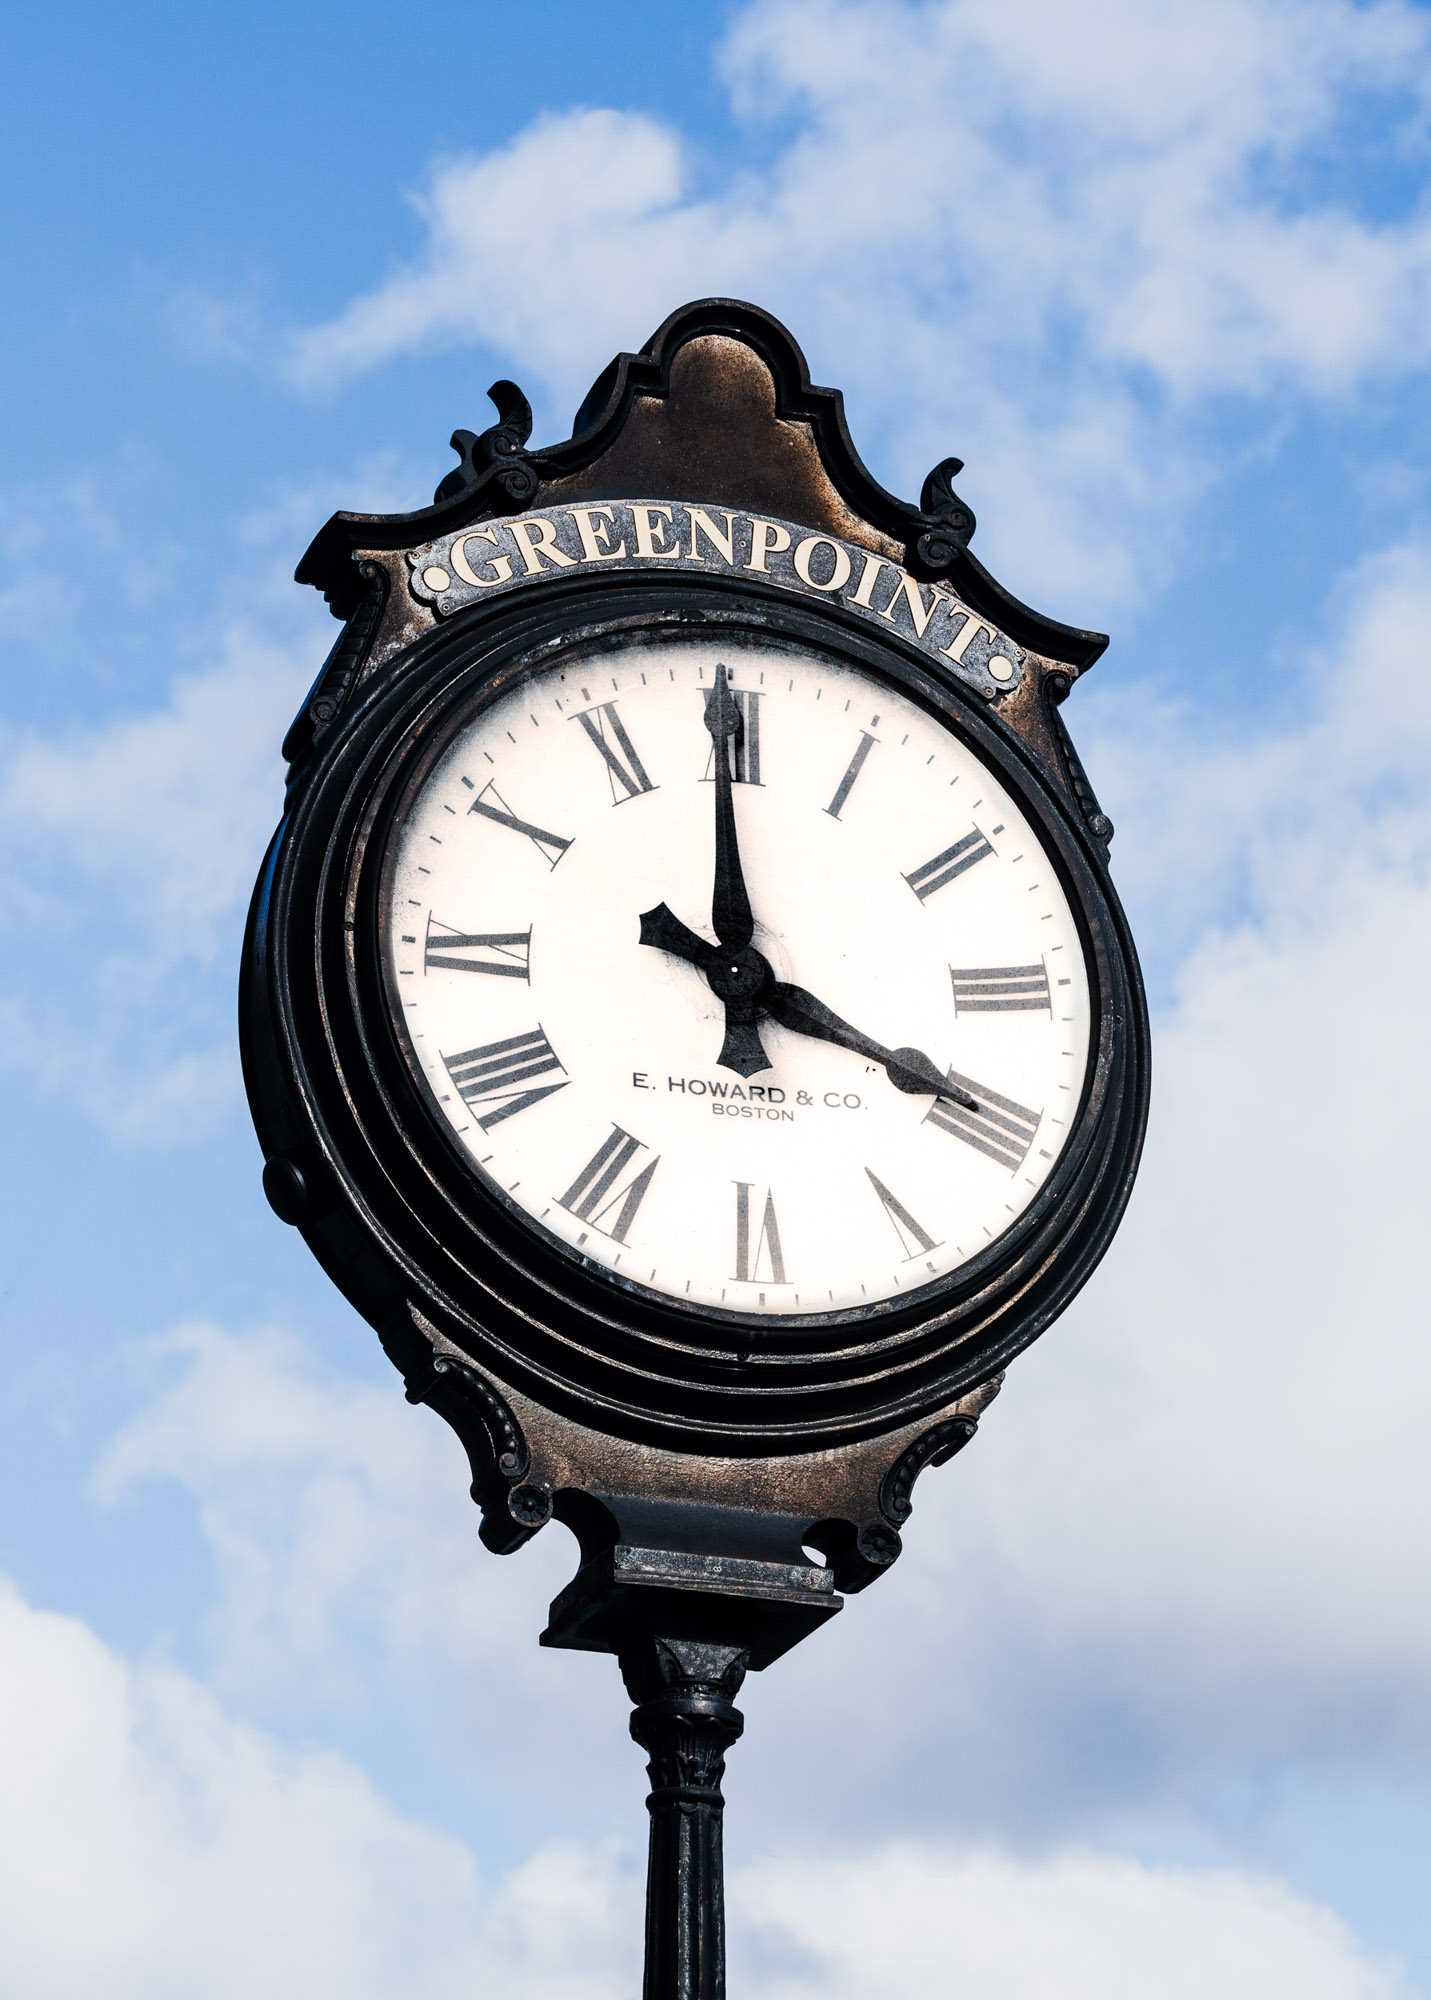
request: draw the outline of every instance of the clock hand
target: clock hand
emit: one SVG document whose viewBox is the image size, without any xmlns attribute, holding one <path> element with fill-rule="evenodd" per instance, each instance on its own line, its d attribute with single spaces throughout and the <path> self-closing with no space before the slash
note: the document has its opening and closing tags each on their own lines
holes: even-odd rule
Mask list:
<svg viewBox="0 0 1431 2000">
<path fill-rule="evenodd" d="M 677 917 L 664 902 L 641 915 L 639 942 L 665 951 L 705 970 L 713 955 L 719 955 L 720 948 L 701 938 Z"/>
<path fill-rule="evenodd" d="M 705 724 L 712 737 L 715 790 L 715 874 L 712 905 L 712 926 L 723 949 L 740 952 L 751 944 L 754 926 L 740 858 L 733 801 L 728 741 L 737 735 L 742 726 L 739 708 L 730 694 L 725 666 L 717 664 L 715 682 L 705 701 Z"/>
<path fill-rule="evenodd" d="M 880 1063 L 894 1086 L 907 1094 L 934 1094 L 978 1111 L 976 1100 L 948 1082 L 928 1057 L 914 1048 L 890 1050 L 853 1028 L 804 988 L 769 979 L 769 966 L 757 952 L 744 953 L 737 959 L 698 936 L 663 903 L 641 915 L 640 941 L 688 961 L 702 971 L 727 1010 L 727 1031 L 720 1062 L 747 1077 L 768 1066 L 755 1024 L 758 1010 L 766 1012 L 788 1030 L 833 1043 Z"/>
<path fill-rule="evenodd" d="M 664 950 L 698 967 L 725 1008 L 725 1033 L 718 1063 L 746 1078 L 771 1067 L 761 1043 L 757 1022 L 758 1004 L 769 982 L 769 967 L 762 955 L 748 946 L 742 951 L 726 950 L 701 938 L 663 903 L 640 916 L 640 943 Z"/>
<path fill-rule="evenodd" d="M 771 982 L 763 997 L 765 1010 L 784 1028 L 849 1049 L 883 1065 L 892 1085 L 906 1094 L 930 1094 L 956 1102 L 972 1112 L 981 1109 L 975 1099 L 948 1081 L 927 1055 L 914 1048 L 888 1049 L 849 1025 L 805 989 L 782 982 Z"/>
<path fill-rule="evenodd" d="M 705 722 L 712 739 L 715 792 L 715 873 L 712 900 L 712 926 L 720 943 L 712 947 L 681 922 L 664 903 L 641 916 L 640 942 L 671 952 L 700 968 L 725 1010 L 725 1031 L 718 1064 L 747 1077 L 771 1067 L 760 1040 L 756 1004 L 769 980 L 769 966 L 751 946 L 754 924 L 740 858 L 733 801 L 728 742 L 741 728 L 740 710 L 730 695 L 725 666 L 719 665 L 705 704 Z"/>
</svg>

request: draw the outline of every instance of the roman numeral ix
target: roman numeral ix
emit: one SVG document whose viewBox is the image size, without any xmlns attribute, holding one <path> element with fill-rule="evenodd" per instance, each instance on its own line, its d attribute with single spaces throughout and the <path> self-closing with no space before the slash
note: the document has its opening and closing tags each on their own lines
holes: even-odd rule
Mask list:
<svg viewBox="0 0 1431 2000">
<path fill-rule="evenodd" d="M 647 1150 L 646 1145 L 614 1124 L 611 1132 L 557 1204 L 624 1246 L 660 1160 L 660 1155 L 652 1159 L 622 1188 L 617 1183 L 638 1152 Z M 615 1221 L 608 1226 L 605 1219 L 617 1209 Z"/>
<path fill-rule="evenodd" d="M 1023 1164 L 1043 1116 L 951 1070 L 947 1072 L 948 1081 L 967 1093 L 979 1106 L 975 1113 L 945 1098 L 936 1099 L 924 1122 L 963 1140 L 967 1144 L 1015 1172 Z"/>
<path fill-rule="evenodd" d="M 475 934 L 459 932 L 429 915 L 425 939 L 424 965 L 427 970 L 459 970 L 518 978 L 529 982 L 530 928 L 520 933 Z"/>
<path fill-rule="evenodd" d="M 442 1058 L 457 1091 L 477 1115 L 477 1122 L 484 1131 L 566 1087 L 569 1079 L 564 1073 L 560 1082 L 528 1088 L 533 1078 L 564 1069 L 540 1027 L 530 1032 Z"/>
<path fill-rule="evenodd" d="M 594 711 L 582 711 L 575 717 L 603 758 L 614 804 L 618 805 L 655 789 L 617 712 L 617 704 L 613 701 L 599 705 Z"/>
<path fill-rule="evenodd" d="M 922 902 L 995 851 L 981 831 L 975 826 L 974 831 L 903 877 Z"/>
<path fill-rule="evenodd" d="M 1051 1016 L 1051 999 L 1046 965 L 1042 962 L 1025 966 L 977 968 L 950 968 L 956 1014 L 986 1012 L 1037 1011 L 1047 1010 Z"/>
<path fill-rule="evenodd" d="M 478 794 L 469 810 L 526 836 L 532 842 L 549 866 L 554 869 L 572 842 L 536 827 L 512 813 L 505 800 L 496 790 L 494 783 L 489 782 Z"/>
<path fill-rule="evenodd" d="M 766 1190 L 763 1206 L 752 1234 L 754 1184 L 736 1182 L 736 1215 L 735 1280 L 742 1283 L 758 1283 L 762 1281 L 761 1262 L 764 1257 L 769 1273 L 768 1283 L 784 1285 L 787 1281 L 772 1191 Z"/>
</svg>

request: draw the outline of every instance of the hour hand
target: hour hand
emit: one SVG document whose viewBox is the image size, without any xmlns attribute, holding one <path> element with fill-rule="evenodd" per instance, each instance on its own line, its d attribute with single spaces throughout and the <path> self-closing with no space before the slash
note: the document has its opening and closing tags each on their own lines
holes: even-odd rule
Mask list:
<svg viewBox="0 0 1431 2000">
<path fill-rule="evenodd" d="M 768 967 L 760 954 L 749 948 L 735 953 L 704 941 L 663 903 L 640 916 L 640 942 L 687 961 L 700 969 L 725 1010 L 725 1033 L 718 1063 L 745 1078 L 771 1067 L 761 1042 L 757 1021 L 758 1005 L 769 979 Z"/>
<path fill-rule="evenodd" d="M 882 1065 L 894 1087 L 907 1094 L 930 1094 L 956 1102 L 968 1110 L 978 1111 L 977 1101 L 949 1081 L 925 1053 L 909 1047 L 891 1050 L 849 1025 L 804 988 L 774 981 L 765 994 L 766 1009 L 774 1019 L 789 1030 L 844 1047 Z"/>
<path fill-rule="evenodd" d="M 665 951 L 705 970 L 718 948 L 702 938 L 681 920 L 663 902 L 640 916 L 640 943 Z"/>
</svg>

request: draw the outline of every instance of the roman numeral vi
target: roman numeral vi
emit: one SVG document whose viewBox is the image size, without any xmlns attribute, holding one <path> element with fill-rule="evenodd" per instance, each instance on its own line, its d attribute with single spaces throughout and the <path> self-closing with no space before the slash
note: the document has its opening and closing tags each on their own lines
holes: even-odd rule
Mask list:
<svg viewBox="0 0 1431 2000">
<path fill-rule="evenodd" d="M 787 1281 L 772 1191 L 767 1190 L 757 1222 L 753 1215 L 753 1184 L 736 1182 L 736 1217 L 735 1280 L 742 1283 L 761 1283 L 761 1262 L 764 1258 L 770 1274 L 768 1282 L 783 1286 Z"/>
</svg>

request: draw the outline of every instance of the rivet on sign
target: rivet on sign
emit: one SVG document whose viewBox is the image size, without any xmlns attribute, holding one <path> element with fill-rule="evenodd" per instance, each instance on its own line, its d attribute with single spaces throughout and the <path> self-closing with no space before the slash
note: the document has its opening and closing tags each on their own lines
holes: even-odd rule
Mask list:
<svg viewBox="0 0 1431 2000">
<path fill-rule="evenodd" d="M 423 569 L 422 580 L 426 586 L 436 592 L 443 592 L 451 586 L 451 578 L 447 571 L 439 566 L 433 565 Z"/>
</svg>

